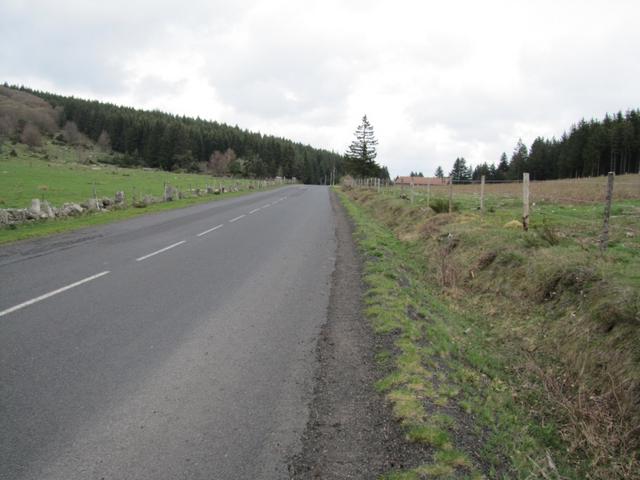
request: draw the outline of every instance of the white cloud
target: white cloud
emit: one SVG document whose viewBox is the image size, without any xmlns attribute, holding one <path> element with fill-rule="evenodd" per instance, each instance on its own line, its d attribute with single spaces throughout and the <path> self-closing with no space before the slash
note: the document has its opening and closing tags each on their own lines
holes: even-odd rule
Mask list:
<svg viewBox="0 0 640 480">
<path fill-rule="evenodd" d="M 395 175 L 418 169 L 429 175 L 440 164 L 447 170 L 458 155 L 473 163 L 496 161 L 502 151 L 510 152 L 519 137 L 529 144 L 537 135 L 556 136 L 582 117 L 601 117 L 604 113 L 640 106 L 640 92 L 635 85 L 640 73 L 640 64 L 634 60 L 640 43 L 640 34 L 635 25 L 640 9 L 634 1 L 454 1 L 450 2 L 416 1 L 256 1 L 145 2 L 29 1 L 7 0 L 0 18 L 0 80 L 142 107 L 214 119 L 344 152 L 363 113 L 367 113 L 378 133 L 380 158 Z"/>
</svg>

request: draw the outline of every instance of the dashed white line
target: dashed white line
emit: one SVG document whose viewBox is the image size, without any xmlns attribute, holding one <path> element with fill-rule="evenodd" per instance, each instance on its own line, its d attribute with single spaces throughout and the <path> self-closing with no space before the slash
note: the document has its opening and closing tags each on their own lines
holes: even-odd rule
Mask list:
<svg viewBox="0 0 640 480">
<path fill-rule="evenodd" d="M 273 204 L 269 203 L 271 204 L 267 204 L 261 207 L 261 208 L 265 209 L 263 208 L 267 208 L 271 206 Z"/>
<path fill-rule="evenodd" d="M 253 214 L 261 210 L 261 207 L 254 209 L 249 212 L 249 214 Z"/>
<path fill-rule="evenodd" d="M 166 251 L 176 247 L 187 242 L 184 240 L 182 241 L 178 242 L 151 253 L 141 257 L 137 258 L 136 261 L 139 262 Z"/>
<path fill-rule="evenodd" d="M 243 215 L 241 215 L 230 220 L 229 219 L 229 223 L 232 223 L 246 216 L 244 213 Z"/>
<path fill-rule="evenodd" d="M 18 310 L 46 299 L 63 292 L 73 288 L 101 277 L 110 273 L 110 271 L 104 271 L 63 287 L 14 306 L 0 312 L 0 317 L 1 317 Z"/>
<path fill-rule="evenodd" d="M 209 233 L 222 227 L 223 227 L 223 224 L 221 224 L 216 226 L 197 234 L 197 237 L 200 237 Z"/>
</svg>

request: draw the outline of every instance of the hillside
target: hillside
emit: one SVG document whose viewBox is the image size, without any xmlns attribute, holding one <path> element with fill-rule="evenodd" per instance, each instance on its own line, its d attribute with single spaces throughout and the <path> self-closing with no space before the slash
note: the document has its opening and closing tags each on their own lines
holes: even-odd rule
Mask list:
<svg viewBox="0 0 640 480">
<path fill-rule="evenodd" d="M 177 116 L 157 111 L 147 111 L 95 101 L 36 91 L 22 87 L 18 89 L 0 86 L 0 135 L 18 140 L 27 140 L 23 130 L 28 127 L 33 136 L 50 135 L 59 129 L 76 131 L 92 141 L 121 154 L 117 161 L 123 166 L 143 166 L 170 171 L 209 172 L 255 178 L 283 176 L 289 178 L 295 177 L 306 183 L 322 183 L 334 166 L 341 175 L 344 160 L 341 155 L 278 137 L 252 132 L 213 121 Z"/>
</svg>

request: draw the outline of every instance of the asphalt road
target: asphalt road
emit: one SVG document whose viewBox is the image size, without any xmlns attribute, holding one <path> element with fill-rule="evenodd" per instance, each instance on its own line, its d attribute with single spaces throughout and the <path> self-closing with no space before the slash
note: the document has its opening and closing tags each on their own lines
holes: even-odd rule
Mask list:
<svg viewBox="0 0 640 480">
<path fill-rule="evenodd" d="M 154 215 L 56 237 L 0 248 L 0 479 L 219 479 L 288 478 L 287 463 L 300 448 L 300 438 L 307 420 L 307 404 L 311 394 L 317 336 L 326 319 L 335 253 L 335 224 L 326 187 L 292 186 Z"/>
</svg>

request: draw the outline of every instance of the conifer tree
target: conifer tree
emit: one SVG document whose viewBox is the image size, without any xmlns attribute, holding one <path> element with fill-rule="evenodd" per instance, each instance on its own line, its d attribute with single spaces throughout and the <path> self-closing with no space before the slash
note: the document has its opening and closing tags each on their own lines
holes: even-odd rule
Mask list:
<svg viewBox="0 0 640 480">
<path fill-rule="evenodd" d="M 465 157 L 458 157 L 455 161 L 452 169 L 450 173 L 451 178 L 453 183 L 466 183 L 471 180 L 472 172 L 471 168 L 467 168 Z"/>
<path fill-rule="evenodd" d="M 358 177 L 378 177 L 381 171 L 380 166 L 374 161 L 377 155 L 376 146 L 378 142 L 375 136 L 373 128 L 368 120 L 366 115 L 364 115 L 361 123 L 354 134 L 355 138 L 349 146 L 346 154 L 347 166 L 347 171 L 352 175 Z"/>
</svg>

